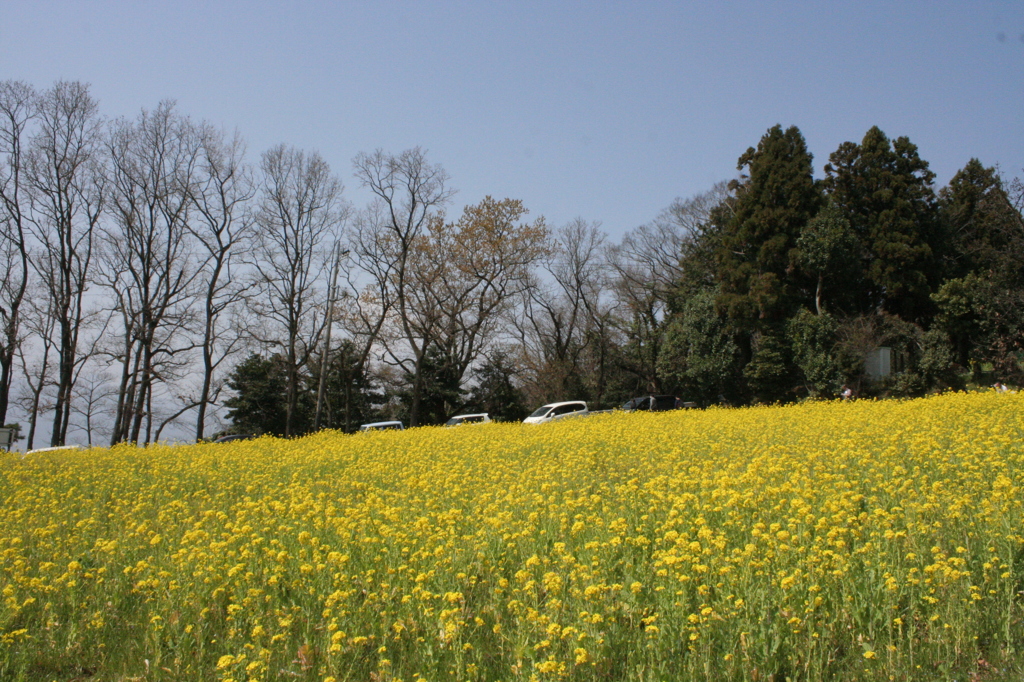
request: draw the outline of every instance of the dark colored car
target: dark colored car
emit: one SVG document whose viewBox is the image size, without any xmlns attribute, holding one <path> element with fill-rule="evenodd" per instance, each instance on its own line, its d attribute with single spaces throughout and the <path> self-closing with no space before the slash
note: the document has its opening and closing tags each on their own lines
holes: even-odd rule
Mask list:
<svg viewBox="0 0 1024 682">
<path fill-rule="evenodd" d="M 684 408 L 691 408 L 696 406 L 695 403 L 682 401 L 677 397 L 670 395 L 647 395 L 634 398 L 623 404 L 620 408 L 626 411 L 665 411 Z"/>
<path fill-rule="evenodd" d="M 219 437 L 212 442 L 217 443 L 223 443 L 241 440 L 249 440 L 258 437 L 254 434 L 227 434 Z"/>
</svg>

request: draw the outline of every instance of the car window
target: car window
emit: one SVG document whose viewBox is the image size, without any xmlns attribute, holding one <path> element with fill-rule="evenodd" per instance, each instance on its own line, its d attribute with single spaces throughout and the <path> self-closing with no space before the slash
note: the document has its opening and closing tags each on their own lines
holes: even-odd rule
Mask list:
<svg viewBox="0 0 1024 682">
<path fill-rule="evenodd" d="M 661 396 L 656 399 L 656 410 L 670 410 L 675 408 L 676 402 L 676 398 L 673 396 Z"/>
<path fill-rule="evenodd" d="M 551 409 L 549 405 L 546 405 L 539 408 L 532 413 L 531 413 L 530 417 L 539 417 L 543 416 Z"/>
<path fill-rule="evenodd" d="M 640 410 L 650 410 L 650 397 L 647 398 L 643 398 L 637 401 L 636 404 L 635 409 Z"/>
</svg>

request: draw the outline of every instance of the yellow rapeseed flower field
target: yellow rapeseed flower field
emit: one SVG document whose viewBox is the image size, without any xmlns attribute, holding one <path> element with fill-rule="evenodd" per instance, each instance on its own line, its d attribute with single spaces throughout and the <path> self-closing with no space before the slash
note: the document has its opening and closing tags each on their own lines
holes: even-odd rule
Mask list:
<svg viewBox="0 0 1024 682">
<path fill-rule="evenodd" d="M 987 392 L 897 402 L 809 403 L 788 407 L 603 415 L 539 426 L 500 424 L 347 435 L 329 432 L 297 440 L 266 438 L 245 442 L 0 456 L 0 679 L 7 680 L 451 680 L 533 680 L 1012 679 L 1022 671 L 1024 544 L 1024 396 Z"/>
</svg>

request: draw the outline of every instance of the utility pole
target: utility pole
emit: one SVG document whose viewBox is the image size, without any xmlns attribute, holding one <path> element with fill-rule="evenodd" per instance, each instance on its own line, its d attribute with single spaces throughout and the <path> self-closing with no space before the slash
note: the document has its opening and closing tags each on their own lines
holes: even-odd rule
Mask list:
<svg viewBox="0 0 1024 682">
<path fill-rule="evenodd" d="M 319 431 L 321 427 L 326 378 L 329 368 L 329 357 L 334 311 L 334 305 L 337 298 L 337 283 L 341 257 L 349 254 L 349 250 L 341 250 L 340 244 L 336 242 L 331 284 L 328 291 L 328 316 L 323 350 L 321 354 L 321 363 L 314 423 L 314 431 Z"/>
</svg>

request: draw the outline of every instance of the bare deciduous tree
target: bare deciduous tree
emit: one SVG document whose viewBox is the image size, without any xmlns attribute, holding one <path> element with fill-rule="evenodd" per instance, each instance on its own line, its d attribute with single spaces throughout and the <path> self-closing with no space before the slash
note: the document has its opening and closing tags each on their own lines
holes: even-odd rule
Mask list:
<svg viewBox="0 0 1024 682">
<path fill-rule="evenodd" d="M 608 260 L 613 272 L 613 290 L 620 304 L 618 327 L 626 337 L 629 348 L 628 368 L 643 383 L 642 390 L 659 392 L 663 390 L 657 368 L 657 359 L 660 354 L 665 322 L 673 292 L 685 275 L 686 257 L 693 257 L 698 249 L 704 248 L 713 210 L 729 196 L 728 183 L 720 182 L 709 191 L 686 199 L 677 199 L 653 222 L 628 232 L 619 244 L 608 248 Z"/>
<path fill-rule="evenodd" d="M 326 322 L 325 289 L 332 247 L 336 242 L 348 210 L 341 198 L 343 186 L 331 173 L 328 165 L 316 152 L 310 154 L 280 144 L 264 153 L 261 160 L 261 194 L 257 213 L 254 246 L 249 264 L 255 273 L 255 294 L 250 300 L 250 304 L 263 325 L 251 332 L 265 346 L 279 349 L 286 364 L 286 436 L 295 434 L 301 370 L 309 361 L 318 344 Z"/>
<path fill-rule="evenodd" d="M 23 377 L 24 388 L 16 398 L 21 411 L 27 415 L 29 422 L 26 443 L 26 450 L 31 450 L 34 446 L 40 414 L 53 406 L 44 404 L 44 392 L 55 385 L 52 359 L 56 352 L 55 338 L 56 318 L 52 311 L 52 302 L 41 282 L 37 282 L 34 289 L 26 298 L 27 305 L 23 312 L 25 334 L 34 342 L 17 344 L 18 355 Z"/>
<path fill-rule="evenodd" d="M 28 127 L 35 115 L 37 95 L 31 86 L 19 81 L 2 81 L 0 85 L 0 263 L 6 264 L 0 270 L 0 426 L 6 423 L 14 365 L 20 334 L 21 309 L 29 279 L 28 230 L 27 220 L 28 198 L 25 187 L 25 148 Z"/>
<path fill-rule="evenodd" d="M 424 342 L 432 344 L 443 364 L 441 373 L 460 386 L 466 373 L 500 332 L 500 324 L 518 296 L 530 287 L 530 270 L 547 251 L 548 230 L 542 217 L 531 223 L 521 222 L 527 211 L 519 200 L 508 199 L 496 200 L 488 196 L 477 205 L 467 206 L 458 221 L 446 224 L 439 216 L 432 222 L 428 233 L 415 242 L 412 286 L 410 290 L 409 323 Z"/>
<path fill-rule="evenodd" d="M 76 382 L 72 412 L 81 418 L 81 423 L 77 428 L 84 434 L 87 446 L 92 447 L 95 433 L 101 430 L 101 426 L 97 423 L 99 416 L 110 411 L 114 407 L 110 404 L 116 396 L 116 389 L 107 374 L 101 371 L 87 373 Z"/>
<path fill-rule="evenodd" d="M 104 205 L 105 190 L 101 151 L 102 123 L 98 114 L 98 106 L 84 83 L 60 81 L 39 97 L 38 129 L 32 138 L 28 170 L 32 211 L 30 230 L 41 247 L 32 265 L 43 282 L 51 302 L 50 311 L 56 319 L 58 337 L 56 346 L 57 386 L 50 445 L 63 445 L 66 437 L 75 372 L 83 360 L 79 352 L 80 335 L 87 316 L 85 294 L 89 286 L 94 254 L 94 236 Z"/>
<path fill-rule="evenodd" d="M 390 335 L 378 337 L 384 340 L 394 361 L 405 362 L 411 356 L 413 387 L 409 423 L 417 425 L 423 388 L 421 369 L 430 338 L 424 327 L 428 320 L 414 321 L 411 290 L 413 249 L 429 225 L 455 192 L 447 188 L 448 175 L 441 166 L 428 163 L 425 152 L 418 147 L 396 155 L 387 154 L 380 150 L 370 154 L 359 154 L 354 161 L 356 175 L 375 196 L 375 200 L 361 216 L 358 239 L 352 250 L 358 261 L 371 276 L 373 283 L 367 295 L 376 299 L 376 310 L 382 314 L 364 328 L 381 334 L 384 330 L 380 323 L 384 314 L 394 317 L 397 325 Z"/>
<path fill-rule="evenodd" d="M 188 311 L 192 295 L 190 287 L 199 269 L 188 229 L 190 198 L 187 191 L 199 160 L 199 144 L 190 121 L 174 112 L 174 102 L 163 102 L 153 111 L 143 110 L 135 121 L 118 120 L 111 129 L 109 145 L 113 221 L 105 230 L 106 283 L 114 292 L 124 325 L 125 339 L 120 358 L 122 369 L 112 441 L 149 442 L 152 436 L 153 420 L 152 403 L 154 385 L 173 376 L 177 355 L 191 347 L 182 337 L 189 320 Z"/>
<path fill-rule="evenodd" d="M 605 237 L 597 225 L 577 218 L 556 231 L 551 256 L 546 259 L 541 274 L 523 296 L 521 307 L 512 321 L 521 345 L 521 361 L 530 385 L 528 393 L 533 400 L 576 399 L 584 390 L 581 371 L 584 354 L 595 340 L 594 325 L 604 313 L 602 302 L 606 278 L 603 249 Z"/>
<path fill-rule="evenodd" d="M 216 401 L 217 385 L 214 380 L 217 369 L 236 349 L 242 337 L 239 330 L 223 324 L 226 313 L 241 301 L 245 290 L 240 279 L 232 278 L 232 265 L 237 259 L 236 248 L 251 236 L 254 217 L 248 203 L 256 193 L 251 172 L 244 162 L 245 144 L 237 133 L 229 140 L 220 131 L 208 125 L 199 127 L 200 157 L 198 169 L 188 190 L 197 217 L 188 224 L 190 231 L 206 252 L 206 259 L 200 274 L 202 291 L 202 375 L 200 392 L 197 400 L 196 439 L 203 440 L 205 431 L 207 408 Z"/>
</svg>

